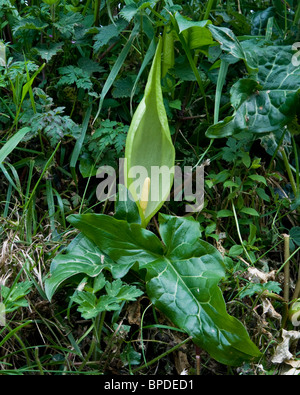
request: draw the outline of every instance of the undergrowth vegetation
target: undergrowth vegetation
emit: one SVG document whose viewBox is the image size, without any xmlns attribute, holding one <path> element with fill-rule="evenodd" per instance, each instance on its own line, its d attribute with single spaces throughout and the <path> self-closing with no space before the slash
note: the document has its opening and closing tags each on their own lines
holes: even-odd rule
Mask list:
<svg viewBox="0 0 300 395">
<path fill-rule="evenodd" d="M 223 0 L 102 1 L 96 0 L 0 0 L 0 375 L 160 374 L 245 375 L 300 374 L 299 328 L 300 322 L 300 173 L 299 168 L 300 6 L 297 0 Z M 132 165 L 180 167 L 204 168 L 204 200 L 201 209 L 187 214 L 186 206 L 195 203 L 188 195 L 183 202 L 170 192 L 172 179 L 167 182 L 157 204 L 142 198 L 126 205 L 122 199 L 129 192 L 120 186 L 114 199 L 99 199 L 99 167 L 104 166 L 120 175 L 119 164 L 123 157 Z M 133 182 L 125 171 L 129 188 Z"/>
</svg>

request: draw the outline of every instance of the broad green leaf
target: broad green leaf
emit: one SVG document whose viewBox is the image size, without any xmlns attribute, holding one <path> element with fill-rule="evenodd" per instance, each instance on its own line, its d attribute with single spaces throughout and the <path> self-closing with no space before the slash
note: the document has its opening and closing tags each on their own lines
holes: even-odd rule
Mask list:
<svg viewBox="0 0 300 395">
<path fill-rule="evenodd" d="M 243 131 L 247 131 L 257 134 L 275 133 L 287 125 L 296 114 L 299 103 L 300 79 L 300 66 L 294 66 L 292 60 L 293 52 L 291 46 L 284 46 L 258 47 L 250 53 L 251 48 L 253 47 L 249 46 L 247 53 L 248 58 L 252 57 L 252 63 L 256 64 L 258 68 L 258 72 L 249 78 L 242 79 L 235 83 L 231 90 L 231 100 L 234 110 L 234 115 L 225 119 L 209 128 L 206 133 L 207 137 L 212 138 L 217 138 L 226 137 Z"/>
<path fill-rule="evenodd" d="M 298 226 L 294 227 L 290 230 L 290 236 L 291 238 L 297 246 L 300 246 L 300 227 Z"/>
<path fill-rule="evenodd" d="M 265 177 L 255 174 L 254 175 L 250 175 L 249 177 L 250 179 L 258 182 L 261 183 L 265 184 L 267 187 L 267 182 L 265 178 Z"/>
<path fill-rule="evenodd" d="M 131 197 L 129 192 L 125 186 L 121 184 L 119 184 L 119 192 L 117 196 L 116 207 L 116 209 L 114 217 L 119 220 L 123 220 L 128 222 L 129 223 L 136 223 L 141 224 L 141 219 L 140 217 L 138 208 L 132 197 Z"/>
<path fill-rule="evenodd" d="M 221 218 L 234 216 L 234 214 L 231 210 L 223 209 L 225 210 L 221 210 L 217 212 L 217 218 Z"/>
<path fill-rule="evenodd" d="M 127 162 L 125 168 L 125 180 L 126 186 L 132 195 L 138 206 L 143 225 L 146 226 L 150 220 L 161 207 L 167 198 L 173 183 L 175 158 L 175 150 L 171 138 L 166 112 L 163 101 L 161 82 L 161 61 L 162 41 L 160 39 L 148 78 L 144 96 L 137 109 L 133 117 L 127 136 L 125 152 L 125 157 Z M 149 195 L 147 207 L 144 211 L 140 204 L 140 200 L 144 183 L 147 176 L 151 179 Z M 139 175 L 139 179 L 136 179 L 136 170 Z"/>
<path fill-rule="evenodd" d="M 68 217 L 68 221 L 77 228 L 94 243 L 99 247 L 101 251 L 109 256 L 113 261 L 118 262 L 118 266 L 124 267 L 124 271 L 128 271 L 135 262 L 147 262 L 156 259 L 157 255 L 163 254 L 163 248 L 159 239 L 151 232 L 145 229 L 141 228 L 141 225 L 134 223 L 130 224 L 125 221 L 116 219 L 107 215 L 97 214 L 86 214 L 82 215 L 72 215 Z"/>
<path fill-rule="evenodd" d="M 270 7 L 262 11 L 259 11 L 253 14 L 251 24 L 251 33 L 253 36 L 258 35 L 264 34 L 264 32 L 267 26 L 268 22 L 269 19 L 275 15 L 275 11 L 274 7 Z"/>
<path fill-rule="evenodd" d="M 235 35 L 230 29 L 222 27 L 217 27 L 211 24 L 208 27 L 211 32 L 213 36 L 221 45 L 221 49 L 233 56 L 235 58 L 243 60 L 249 72 L 253 72 L 257 71 L 256 66 L 248 57 L 241 44 Z"/>
<path fill-rule="evenodd" d="M 259 214 L 255 209 L 247 207 L 243 207 L 240 211 L 243 213 L 253 216 L 259 216 Z"/>
<path fill-rule="evenodd" d="M 59 2 L 61 0 L 42 0 L 45 4 L 52 5 L 53 5 Z"/>
<path fill-rule="evenodd" d="M 194 49 L 202 47 L 211 45 L 215 43 L 213 39 L 212 34 L 208 29 L 207 26 L 211 24 L 212 22 L 208 20 L 200 21 L 194 21 L 190 20 L 183 16 L 179 13 L 176 13 L 175 18 L 178 24 L 179 33 L 182 33 L 184 38 L 190 49 Z"/>
<path fill-rule="evenodd" d="M 221 255 L 212 245 L 200 240 L 200 225 L 191 218 L 178 218 L 165 215 L 159 215 L 160 233 L 165 247 L 163 248 L 158 238 L 152 233 L 137 224 L 130 224 L 105 215 L 85 214 L 87 215 L 73 215 L 68 218 L 71 223 L 83 232 L 83 234 L 96 243 L 99 248 L 119 265 L 130 265 L 134 262 L 139 262 L 139 268 L 147 271 L 146 279 L 147 293 L 153 304 L 167 316 L 175 325 L 189 334 L 197 345 L 210 353 L 212 357 L 222 363 L 230 365 L 239 365 L 244 361 L 260 355 L 259 350 L 251 341 L 244 326 L 236 319 L 226 313 L 226 306 L 218 284 L 225 275 L 226 268 Z"/>
<path fill-rule="evenodd" d="M 240 245 L 235 245 L 231 247 L 229 251 L 229 255 L 232 256 L 237 256 L 243 254 L 244 250 L 242 246 Z"/>
<path fill-rule="evenodd" d="M 78 274 L 84 274 L 94 278 L 99 275 L 103 269 L 109 266 L 108 262 L 97 246 L 81 234 L 72 241 L 66 249 L 55 257 L 51 264 L 50 270 L 50 274 L 45 282 L 45 291 L 48 299 L 51 300 L 58 287 L 66 280 Z"/>
<path fill-rule="evenodd" d="M 163 38 L 163 49 L 162 70 L 162 78 L 163 78 L 167 75 L 168 70 L 173 68 L 175 63 L 175 56 L 174 47 L 175 35 L 173 30 L 167 25 L 166 25 L 164 29 Z"/>
</svg>

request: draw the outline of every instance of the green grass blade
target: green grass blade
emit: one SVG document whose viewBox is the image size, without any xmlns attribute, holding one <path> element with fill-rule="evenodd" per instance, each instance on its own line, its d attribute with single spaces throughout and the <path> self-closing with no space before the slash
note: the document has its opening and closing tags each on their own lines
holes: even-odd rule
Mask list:
<svg viewBox="0 0 300 395">
<path fill-rule="evenodd" d="M 21 129 L 8 140 L 0 150 L 0 164 L 3 163 L 3 162 L 7 157 L 15 148 L 20 142 L 23 138 L 30 130 L 30 128 L 26 127 Z"/>
<path fill-rule="evenodd" d="M 55 209 L 53 193 L 52 187 L 52 183 L 50 179 L 47 179 L 46 182 L 46 196 L 47 200 L 49 217 L 50 223 L 51 233 L 54 234 L 55 234 L 56 230 L 55 225 Z"/>
<path fill-rule="evenodd" d="M 99 115 L 101 111 L 106 94 L 107 94 L 116 78 L 126 58 L 139 31 L 139 26 L 137 25 L 136 24 L 127 42 L 111 70 L 111 71 L 105 83 L 100 97 L 100 101 L 98 111 L 94 120 L 94 122 L 95 122 Z"/>
<path fill-rule="evenodd" d="M 70 163 L 70 167 L 72 172 L 73 178 L 75 177 L 74 181 L 76 182 L 76 176 L 74 170 L 76 166 L 82 147 L 85 137 L 92 111 L 92 105 L 90 105 L 86 113 L 82 126 L 82 132 L 79 138 L 76 142 L 72 155 Z"/>
<path fill-rule="evenodd" d="M 215 101 L 214 118 L 214 122 L 215 124 L 219 121 L 220 101 L 221 103 L 222 92 L 226 78 L 229 64 L 224 60 L 221 60 L 221 64 L 218 77 L 216 92 Z"/>
</svg>

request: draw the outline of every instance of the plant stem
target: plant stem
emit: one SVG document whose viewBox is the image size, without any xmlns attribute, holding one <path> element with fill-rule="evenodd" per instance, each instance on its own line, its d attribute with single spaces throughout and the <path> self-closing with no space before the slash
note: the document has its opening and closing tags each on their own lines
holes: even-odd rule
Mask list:
<svg viewBox="0 0 300 395">
<path fill-rule="evenodd" d="M 282 147 L 280 150 L 280 151 L 282 154 L 284 164 L 290 181 L 295 198 L 296 197 L 298 193 L 296 184 L 293 176 L 292 171 L 289 164 L 289 161 L 284 148 Z"/>
<path fill-rule="evenodd" d="M 240 242 L 248 259 L 250 263 L 251 265 L 252 263 L 252 261 L 244 244 L 242 238 L 240 231 L 238 220 L 235 208 L 233 201 L 232 202 L 232 207 L 236 224 L 238 234 Z"/>
<path fill-rule="evenodd" d="M 208 108 L 207 99 L 202 79 L 191 52 L 189 47 L 186 42 L 185 39 L 179 30 L 178 24 L 176 20 L 172 15 L 171 17 L 171 21 L 174 28 L 184 50 L 197 81 L 199 88 L 204 100 L 205 109 L 208 122 L 209 120 L 210 122 L 210 116 Z"/>
<path fill-rule="evenodd" d="M 292 136 L 292 142 L 294 150 L 295 161 L 296 171 L 296 179 L 297 197 L 298 197 L 300 189 L 299 170 L 300 172 L 299 165 L 299 161 L 297 148 L 297 144 L 296 144 L 294 136 Z"/>
<path fill-rule="evenodd" d="M 100 12 L 101 4 L 101 0 L 95 0 L 94 18 L 94 24 L 97 28 L 99 26 L 100 22 Z"/>
<path fill-rule="evenodd" d="M 283 235 L 284 239 L 284 262 L 285 260 L 284 269 L 284 288 L 283 293 L 284 293 L 283 297 L 285 302 L 283 306 L 283 310 L 281 327 L 283 328 L 285 327 L 288 315 L 289 292 L 290 286 L 290 247 L 289 249 L 290 236 L 286 234 Z"/>
<path fill-rule="evenodd" d="M 41 362 L 39 358 L 39 348 L 37 347 L 35 347 L 35 351 L 34 356 L 35 354 L 35 360 L 37 364 L 38 369 L 40 373 L 40 375 L 44 376 L 44 372 Z"/>
<path fill-rule="evenodd" d="M 300 4 L 299 2 L 297 9 L 296 14 L 295 12 L 295 17 L 293 23 L 294 26 L 298 24 L 300 19 Z"/>
<path fill-rule="evenodd" d="M 95 327 L 95 336 L 99 349 L 101 346 L 101 342 L 102 330 L 106 314 L 105 310 L 104 312 L 100 313 L 97 319 Z M 99 355 L 99 351 L 97 349 L 97 347 L 95 347 L 94 350 L 94 358 L 96 361 Z"/>
<path fill-rule="evenodd" d="M 279 273 L 286 264 L 298 251 L 299 253 L 300 247 L 298 247 L 289 257 L 281 266 L 277 271 L 276 274 L 277 276 Z"/>
<path fill-rule="evenodd" d="M 287 233 L 283 235 L 284 239 L 284 259 L 286 263 L 284 267 L 284 298 L 287 303 L 289 302 L 289 297 L 290 279 L 290 264 L 289 260 L 290 256 L 290 250 L 289 245 L 290 241 L 290 237 Z"/>
<path fill-rule="evenodd" d="M 210 19 L 209 18 L 209 16 L 211 11 L 214 6 L 215 0 L 209 0 L 207 5 L 206 7 L 206 11 L 204 16 L 204 20 Z"/>
<path fill-rule="evenodd" d="M 287 130 L 285 127 L 284 130 L 281 136 L 280 140 L 274 153 L 275 154 L 273 154 L 268 167 L 267 170 L 268 171 L 270 171 L 272 164 L 277 154 L 279 149 L 280 149 L 282 143 Z"/>
<path fill-rule="evenodd" d="M 133 370 L 132 373 L 134 373 L 150 366 L 158 361 L 169 354 L 175 351 L 183 345 L 185 344 L 192 339 L 192 337 L 188 337 L 187 339 L 175 346 L 169 350 L 162 354 L 143 365 Z"/>
<path fill-rule="evenodd" d="M 214 124 L 218 123 L 219 119 L 220 105 L 222 94 L 222 92 L 227 74 L 229 65 L 229 63 L 224 60 L 221 60 L 221 64 L 218 76 L 218 77 L 215 100 L 214 119 Z"/>
<path fill-rule="evenodd" d="M 300 296 L 300 264 L 299 266 L 298 280 L 297 282 L 293 296 L 292 300 L 293 299 L 294 300 L 299 298 Z"/>
<path fill-rule="evenodd" d="M 195 344 L 196 358 L 196 375 L 200 375 L 201 367 L 201 354 L 200 356 L 201 351 L 199 347 L 196 345 Z"/>
</svg>

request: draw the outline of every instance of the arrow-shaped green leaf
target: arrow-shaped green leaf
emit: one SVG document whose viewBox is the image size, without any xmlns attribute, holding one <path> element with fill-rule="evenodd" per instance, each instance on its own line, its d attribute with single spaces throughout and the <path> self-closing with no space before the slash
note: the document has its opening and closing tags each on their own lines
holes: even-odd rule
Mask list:
<svg viewBox="0 0 300 395">
<path fill-rule="evenodd" d="M 164 247 L 156 235 L 135 223 L 129 224 L 125 221 L 103 215 L 87 214 L 85 215 L 71 215 L 68 220 L 101 249 L 106 254 L 119 265 L 129 267 L 138 261 L 140 269 L 146 269 L 147 273 L 146 279 L 148 295 L 155 306 L 163 312 L 174 324 L 188 333 L 196 344 L 210 353 L 212 357 L 222 363 L 229 365 L 239 365 L 244 361 L 260 355 L 259 351 L 250 339 L 244 326 L 235 318 L 226 313 L 226 305 L 218 284 L 225 274 L 225 266 L 221 255 L 214 247 L 200 239 L 199 223 L 190 218 L 180 218 L 164 215 L 159 215 L 160 231 Z"/>
</svg>

